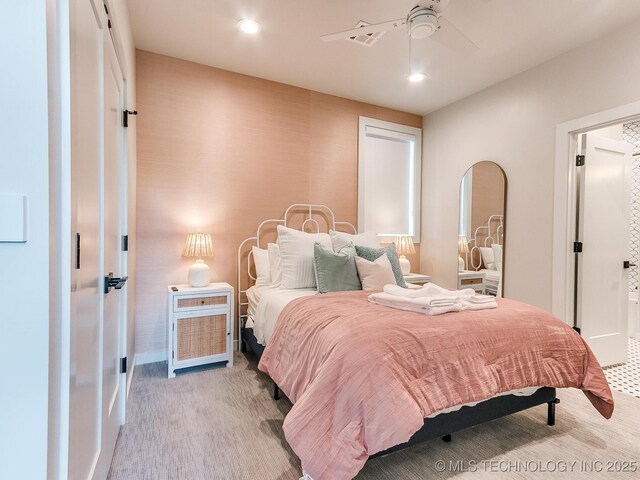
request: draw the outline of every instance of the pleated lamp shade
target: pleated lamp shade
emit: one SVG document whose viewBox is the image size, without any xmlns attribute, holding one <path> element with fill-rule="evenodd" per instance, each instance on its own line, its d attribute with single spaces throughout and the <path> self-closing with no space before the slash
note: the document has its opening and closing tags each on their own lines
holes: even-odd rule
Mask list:
<svg viewBox="0 0 640 480">
<path fill-rule="evenodd" d="M 469 253 L 469 247 L 467 237 L 464 235 L 460 235 L 459 238 L 458 243 L 458 247 L 459 255 L 464 255 Z"/>
<path fill-rule="evenodd" d="M 415 250 L 413 242 L 412 237 L 407 235 L 399 236 L 394 241 L 398 255 L 402 255 L 411 254 L 415 253 Z"/>
<path fill-rule="evenodd" d="M 210 234 L 198 233 L 189 233 L 187 239 L 182 256 L 187 257 L 200 258 L 213 256 L 212 241 Z"/>
<path fill-rule="evenodd" d="M 198 259 L 190 268 L 188 278 L 192 287 L 204 287 L 208 285 L 210 281 L 210 269 L 201 258 L 213 256 L 212 242 L 210 234 L 196 233 L 189 233 L 183 252 L 183 257 L 189 257 Z"/>
<path fill-rule="evenodd" d="M 410 261 L 406 258 L 405 254 L 411 254 L 415 253 L 415 250 L 412 238 L 412 236 L 407 235 L 403 235 L 395 238 L 394 243 L 395 243 L 397 252 L 399 256 L 399 261 L 400 265 L 403 275 L 410 274 L 411 268 Z"/>
</svg>

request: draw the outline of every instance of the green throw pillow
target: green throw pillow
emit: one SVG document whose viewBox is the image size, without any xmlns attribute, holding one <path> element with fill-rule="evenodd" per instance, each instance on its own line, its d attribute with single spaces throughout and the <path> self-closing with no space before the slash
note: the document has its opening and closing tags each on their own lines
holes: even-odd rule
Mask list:
<svg viewBox="0 0 640 480">
<path fill-rule="evenodd" d="M 362 290 L 362 287 L 358 275 L 355 261 L 356 251 L 352 245 L 346 246 L 336 253 L 316 242 L 314 245 L 314 268 L 318 293 L 325 293 L 337 291 Z"/>
<path fill-rule="evenodd" d="M 395 244 L 391 243 L 386 247 L 377 249 L 355 245 L 355 249 L 358 256 L 372 262 L 378 259 L 382 254 L 386 254 L 391 264 L 396 281 L 398 285 L 404 288 L 408 288 L 401 270 Z"/>
</svg>

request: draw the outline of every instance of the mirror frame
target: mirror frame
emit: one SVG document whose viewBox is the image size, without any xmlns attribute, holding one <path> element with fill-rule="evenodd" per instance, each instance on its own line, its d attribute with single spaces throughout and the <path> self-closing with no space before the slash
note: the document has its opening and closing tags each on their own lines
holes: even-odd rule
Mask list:
<svg viewBox="0 0 640 480">
<path fill-rule="evenodd" d="M 507 209 L 508 187 L 508 179 L 505 170 L 496 162 L 489 160 L 482 160 L 473 164 L 466 169 L 460 180 L 458 192 L 458 201 L 459 205 L 458 212 L 458 239 L 460 236 L 460 231 L 461 215 L 463 206 L 461 201 L 462 197 L 462 182 L 466 175 L 476 166 L 484 163 L 491 164 L 498 168 L 503 177 L 504 185 L 504 190 L 502 206 L 503 213 L 502 230 L 502 265 L 501 278 L 498 292 L 500 297 L 504 297 L 505 273 L 506 270 L 505 265 L 507 238 Z M 470 250 L 469 265 L 465 265 L 465 269 L 472 265 L 472 253 Z M 457 278 L 459 271 L 457 268 L 456 273 L 456 278 Z M 478 247 L 477 246 L 474 241 L 474 247 Z M 468 241 L 472 240 L 468 237 Z"/>
</svg>

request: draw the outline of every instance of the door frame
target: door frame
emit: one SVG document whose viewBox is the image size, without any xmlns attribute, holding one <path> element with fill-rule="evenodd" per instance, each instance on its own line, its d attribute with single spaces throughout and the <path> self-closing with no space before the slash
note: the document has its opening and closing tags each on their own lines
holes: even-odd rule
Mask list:
<svg viewBox="0 0 640 480">
<path fill-rule="evenodd" d="M 554 174 L 553 227 L 552 264 L 552 313 L 569 325 L 573 325 L 575 261 L 572 243 L 576 235 L 576 196 L 577 191 L 575 158 L 579 151 L 578 135 L 594 130 L 631 121 L 637 121 L 640 116 L 640 101 L 638 101 L 562 123 L 556 126 L 556 136 Z"/>
</svg>

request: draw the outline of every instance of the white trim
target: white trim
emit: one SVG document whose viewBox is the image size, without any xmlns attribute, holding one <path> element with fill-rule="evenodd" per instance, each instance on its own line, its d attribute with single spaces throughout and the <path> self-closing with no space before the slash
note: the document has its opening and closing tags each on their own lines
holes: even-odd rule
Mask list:
<svg viewBox="0 0 640 480">
<path fill-rule="evenodd" d="M 577 152 L 577 135 L 587 131 L 628 121 L 640 115 L 640 101 L 639 101 L 559 124 L 556 128 L 556 136 L 554 178 L 553 242 L 552 257 L 552 313 L 569 324 L 573 324 L 573 294 L 574 258 L 571 244 L 575 234 L 576 213 L 575 182 L 575 156 Z"/>
<path fill-rule="evenodd" d="M 420 243 L 421 227 L 421 195 L 422 129 L 401 124 L 393 123 L 367 117 L 359 116 L 358 154 L 358 215 L 357 224 L 359 233 L 365 231 L 364 219 L 365 197 L 366 193 L 364 188 L 365 168 L 364 156 L 365 150 L 363 139 L 367 137 L 385 138 L 409 143 L 411 148 L 411 154 L 413 161 L 410 166 L 410 186 L 408 194 L 412 208 L 408 213 L 413 229 L 413 243 Z M 375 232 L 384 237 L 397 236 L 404 233 L 380 232 Z"/>
<path fill-rule="evenodd" d="M 153 352 L 148 352 L 135 354 L 135 359 L 136 365 L 141 365 L 165 361 L 167 361 L 167 354 L 166 350 L 161 350 Z"/>
</svg>

